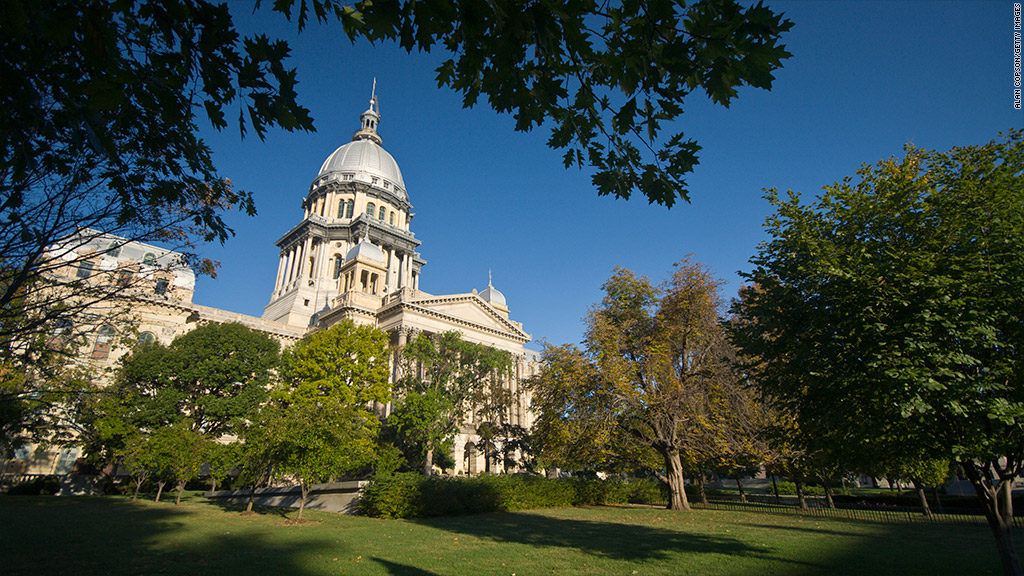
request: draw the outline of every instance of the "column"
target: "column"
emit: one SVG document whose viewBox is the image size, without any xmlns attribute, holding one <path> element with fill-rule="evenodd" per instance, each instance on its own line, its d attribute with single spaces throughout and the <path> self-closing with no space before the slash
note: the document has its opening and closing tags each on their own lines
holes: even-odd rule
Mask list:
<svg viewBox="0 0 1024 576">
<path fill-rule="evenodd" d="M 282 253 L 279 257 L 279 266 L 276 279 L 276 288 L 279 290 L 284 283 L 284 274 L 286 267 L 286 254 Z"/>
</svg>

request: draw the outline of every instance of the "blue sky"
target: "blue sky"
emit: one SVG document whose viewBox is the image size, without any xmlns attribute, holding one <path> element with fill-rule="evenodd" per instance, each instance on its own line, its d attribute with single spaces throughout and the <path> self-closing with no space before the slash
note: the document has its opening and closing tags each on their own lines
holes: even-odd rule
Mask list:
<svg viewBox="0 0 1024 576">
<path fill-rule="evenodd" d="M 205 132 L 221 173 L 254 194 L 260 214 L 254 218 L 228 216 L 236 235 L 224 245 L 202 246 L 203 255 L 222 262 L 218 279 L 200 278 L 194 302 L 258 316 L 269 301 L 279 258 L 274 241 L 302 219 L 300 204 L 325 157 L 351 139 L 376 77 L 384 146 L 399 163 L 416 215 L 411 224 L 426 260 L 420 288 L 435 295 L 484 289 L 489 269 L 516 319 L 535 337 L 555 344 L 581 341 L 586 310 L 601 298 L 600 286 L 619 265 L 661 281 L 675 262 L 689 253 L 724 281 L 723 299 L 734 296 L 759 242 L 764 241 L 763 223 L 770 210 L 761 193 L 767 186 L 813 194 L 869 163 L 901 153 L 905 142 L 931 149 L 986 143 L 1008 128 L 1024 128 L 1024 113 L 1013 108 L 1012 1 L 803 2 L 765 1 L 796 24 L 783 39 L 792 55 L 779 70 L 771 92 L 744 88 L 728 110 L 710 103 L 703 93 L 693 93 L 686 101 L 682 129 L 703 146 L 699 164 L 689 178 L 691 202 L 667 209 L 637 197 L 628 201 L 596 196 L 587 171 L 562 168 L 560 152 L 546 148 L 547 129 L 514 133 L 512 119 L 482 106 L 466 111 L 458 94 L 435 86 L 434 71 L 444 54 L 408 54 L 393 45 L 350 44 L 334 27 L 313 24 L 296 36 L 291 25 L 265 8 L 254 15 L 247 12 L 248 2 L 231 4 L 242 31 L 262 30 L 291 42 L 301 102 L 313 112 L 317 133 L 270 133 L 264 142 L 250 135 L 241 141 L 236 130 Z"/>
</svg>

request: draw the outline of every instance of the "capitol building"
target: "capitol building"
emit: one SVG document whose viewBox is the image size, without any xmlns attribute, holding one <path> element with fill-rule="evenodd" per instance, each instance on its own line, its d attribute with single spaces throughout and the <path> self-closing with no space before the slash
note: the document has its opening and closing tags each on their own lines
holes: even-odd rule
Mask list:
<svg viewBox="0 0 1024 576">
<path fill-rule="evenodd" d="M 378 129 L 381 119 L 375 96 L 350 141 L 340 146 L 322 162 L 296 215 L 298 223 L 275 241 L 280 250 L 276 278 L 261 318 L 192 303 L 196 275 L 176 252 L 90 230 L 71 246 L 67 278 L 81 277 L 82 262 L 89 262 L 89 270 L 117 272 L 129 270 L 143 281 L 133 286 L 127 297 L 138 339 L 166 344 L 204 322 L 236 322 L 271 335 L 287 348 L 307 334 L 349 318 L 357 324 L 374 326 L 389 334 L 392 353 L 392 378 L 397 374 L 399 352 L 412 336 L 457 331 L 468 341 L 506 351 L 512 354 L 514 375 L 505 382 L 514 400 L 507 416 L 508 422 L 529 429 L 533 422 L 528 396 L 520 382 L 539 371 L 538 353 L 523 347 L 532 338 L 513 317 L 505 296 L 488 281 L 487 287 L 462 293 L 438 295 L 421 290 L 421 275 L 428 262 L 417 252 L 421 242 L 412 231 L 413 203 L 397 161 L 385 149 Z M 83 361 L 100 371 L 110 371 L 129 348 L 115 344 L 115 326 L 102 326 L 82 354 Z M 484 470 L 484 459 L 472 421 L 462 426 L 454 442 L 455 473 L 471 474 Z M 76 447 L 15 454 L 27 462 L 25 473 L 59 474 L 68 472 L 79 455 Z M 390 406 L 380 408 L 385 417 Z"/>
</svg>

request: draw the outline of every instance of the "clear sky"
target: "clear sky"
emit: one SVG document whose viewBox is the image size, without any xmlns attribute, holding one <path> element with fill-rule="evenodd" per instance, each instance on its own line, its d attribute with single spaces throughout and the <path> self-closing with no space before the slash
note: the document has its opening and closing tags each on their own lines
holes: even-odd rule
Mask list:
<svg viewBox="0 0 1024 576">
<path fill-rule="evenodd" d="M 1013 1 L 765 1 L 795 22 L 784 41 L 792 55 L 779 70 L 771 92 L 744 88 L 728 110 L 712 104 L 702 92 L 687 99 L 682 129 L 704 147 L 696 171 L 688 178 L 692 202 L 667 209 L 638 198 L 627 201 L 597 196 L 586 171 L 562 168 L 560 152 L 546 148 L 547 129 L 516 134 L 512 119 L 482 106 L 465 111 L 458 94 L 436 86 L 433 69 L 443 60 L 443 54 L 408 54 L 392 45 L 349 44 L 334 26 L 311 25 L 301 33 L 267 8 L 250 15 L 248 1 L 230 3 L 242 31 L 261 30 L 291 42 L 300 98 L 315 117 L 317 133 L 271 133 L 264 142 L 250 135 L 241 141 L 236 130 L 206 133 L 222 174 L 255 195 L 259 216 L 228 218 L 237 235 L 224 245 L 202 246 L 203 255 L 221 261 L 219 277 L 199 279 L 194 302 L 259 317 L 270 298 L 278 263 L 277 239 L 302 219 L 300 203 L 327 155 L 352 139 L 375 77 L 382 116 L 379 133 L 400 167 L 416 214 L 411 225 L 426 261 L 419 288 L 434 295 L 482 290 L 492 269 L 494 286 L 504 293 L 512 314 L 534 338 L 556 344 L 581 341 L 586 310 L 601 298 L 600 286 L 619 265 L 661 281 L 679 259 L 690 253 L 724 281 L 722 298 L 734 297 L 759 242 L 769 207 L 762 197 L 762 188 L 794 189 L 809 195 L 877 160 L 900 154 L 905 143 L 936 150 L 988 142 L 1009 128 L 1024 128 L 1024 113 L 1013 108 Z"/>
</svg>

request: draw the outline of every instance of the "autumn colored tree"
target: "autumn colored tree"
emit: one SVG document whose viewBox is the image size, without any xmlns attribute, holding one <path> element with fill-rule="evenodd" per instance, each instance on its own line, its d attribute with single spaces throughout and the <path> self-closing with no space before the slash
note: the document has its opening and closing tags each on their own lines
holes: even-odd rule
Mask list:
<svg viewBox="0 0 1024 576">
<path fill-rule="evenodd" d="M 718 284 L 703 266 L 685 259 L 659 288 L 645 278 L 620 267 L 604 285 L 605 297 L 587 316 L 586 350 L 569 347 L 548 347 L 544 354 L 546 369 L 531 385 L 539 412 L 536 433 L 547 461 L 602 466 L 626 459 L 648 466 L 670 488 L 669 510 L 689 510 L 684 484 L 683 456 L 688 462 L 708 462 L 739 441 L 748 426 L 747 397 L 733 369 L 732 354 L 721 323 Z"/>
</svg>

